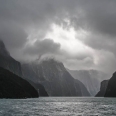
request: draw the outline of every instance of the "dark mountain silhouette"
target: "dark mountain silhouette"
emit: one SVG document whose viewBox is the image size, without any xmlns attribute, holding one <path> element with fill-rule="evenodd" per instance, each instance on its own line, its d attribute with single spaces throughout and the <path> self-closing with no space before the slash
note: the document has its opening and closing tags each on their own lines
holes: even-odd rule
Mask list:
<svg viewBox="0 0 116 116">
<path fill-rule="evenodd" d="M 107 87 L 108 83 L 109 80 L 105 80 L 101 82 L 101 85 L 100 90 L 96 95 L 96 97 L 104 97 Z"/>
<path fill-rule="evenodd" d="M 39 97 L 37 90 L 30 84 L 25 80 L 18 76 L 7 70 L 2 68 L 1 66 L 0 69 L 0 98 L 34 98 Z"/>
<path fill-rule="evenodd" d="M 48 94 L 43 85 L 39 83 L 35 82 L 30 81 L 32 80 L 25 79 L 34 87 L 36 87 L 34 88 L 38 91 L 39 95 L 39 96 L 43 97 L 47 97 L 48 95 Z"/>
<path fill-rule="evenodd" d="M 2 40 L 0 40 L 0 67 L 4 67 L 3 68 L 8 70 L 17 75 L 21 77 L 23 77 L 22 72 L 21 66 L 20 62 L 17 61 L 11 57 L 9 52 L 7 50 Z M 28 79 L 27 81 L 33 86 L 37 89 L 41 97 L 42 96 L 48 96 L 48 93 L 47 95 L 46 91 L 42 85 L 38 83 L 34 83 Z"/>
<path fill-rule="evenodd" d="M 0 67 L 2 67 L 9 70 L 10 71 L 14 73 L 19 76 L 22 76 L 21 66 L 20 62 L 17 61 L 11 57 L 9 52 L 7 50 L 2 40 L 0 40 Z"/>
<path fill-rule="evenodd" d="M 45 88 L 49 96 L 90 96 L 90 95 L 85 86 L 78 80 L 73 78 L 68 72 L 65 68 L 63 64 L 52 59 L 48 59 L 50 60 L 46 60 L 39 63 L 35 62 L 34 63 L 24 64 L 22 65 L 22 69 L 23 75 L 25 79 L 29 79 L 34 82 L 38 82 L 42 84 Z"/>
<path fill-rule="evenodd" d="M 111 78 L 109 80 L 108 84 L 104 97 L 116 97 L 116 71 Z"/>
</svg>

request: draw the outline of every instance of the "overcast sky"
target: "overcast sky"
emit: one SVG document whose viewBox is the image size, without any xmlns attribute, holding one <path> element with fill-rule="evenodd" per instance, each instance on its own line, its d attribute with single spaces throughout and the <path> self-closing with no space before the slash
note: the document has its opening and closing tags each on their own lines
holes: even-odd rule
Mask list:
<svg viewBox="0 0 116 116">
<path fill-rule="evenodd" d="M 20 61 L 26 61 L 39 58 L 38 57 L 44 58 L 47 57 L 54 57 L 58 60 L 63 62 L 66 67 L 72 69 L 95 69 L 100 70 L 106 72 L 113 73 L 116 69 L 116 0 L 0 0 L 0 37 L 4 42 L 12 57 Z"/>
</svg>

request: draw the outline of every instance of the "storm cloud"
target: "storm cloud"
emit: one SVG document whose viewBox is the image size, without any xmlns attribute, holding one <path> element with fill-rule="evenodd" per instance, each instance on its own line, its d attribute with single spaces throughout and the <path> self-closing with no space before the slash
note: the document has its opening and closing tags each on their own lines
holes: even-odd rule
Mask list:
<svg viewBox="0 0 116 116">
<path fill-rule="evenodd" d="M 60 47 L 60 44 L 52 42 L 54 41 L 49 39 L 45 39 L 43 40 L 38 40 L 33 43 L 33 45 L 27 45 L 26 49 L 24 50 L 24 54 L 25 53 L 33 55 L 37 55 L 37 54 L 41 56 L 44 54 L 50 54 L 48 53 L 55 54 L 59 51 Z"/>
<path fill-rule="evenodd" d="M 7 49 L 10 51 L 11 56 L 20 61 L 24 61 L 28 59 L 35 59 L 39 56 L 48 56 L 52 55 L 58 60 L 62 61 L 65 65 L 67 67 L 71 69 L 96 69 L 111 73 L 116 70 L 116 29 L 116 0 L 95 0 L 97 1 L 91 0 L 0 0 L 0 39 L 2 39 L 6 45 Z M 51 27 L 56 24 L 55 28 Z M 69 30 L 69 35 L 68 33 Z"/>
</svg>

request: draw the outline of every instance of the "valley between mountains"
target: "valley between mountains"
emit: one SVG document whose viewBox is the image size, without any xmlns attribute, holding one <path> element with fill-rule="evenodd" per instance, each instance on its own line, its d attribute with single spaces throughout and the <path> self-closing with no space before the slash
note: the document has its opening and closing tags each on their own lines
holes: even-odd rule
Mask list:
<svg viewBox="0 0 116 116">
<path fill-rule="evenodd" d="M 0 98 L 29 98 L 43 96 L 45 97 L 50 96 L 56 96 L 61 97 L 65 96 L 74 97 L 72 96 L 79 97 L 87 97 L 91 96 L 102 97 L 116 97 L 116 91 L 115 93 L 116 87 L 116 74 L 115 72 L 111 78 L 107 80 L 102 79 L 109 78 L 108 75 L 102 72 L 95 70 L 70 70 L 64 67 L 63 63 L 55 60 L 53 59 L 45 59 L 41 61 L 35 61 L 27 63 L 22 63 L 18 61 L 13 58 L 12 57 L 9 52 L 6 48 L 4 43 L 1 39 L 0 42 Z"/>
</svg>

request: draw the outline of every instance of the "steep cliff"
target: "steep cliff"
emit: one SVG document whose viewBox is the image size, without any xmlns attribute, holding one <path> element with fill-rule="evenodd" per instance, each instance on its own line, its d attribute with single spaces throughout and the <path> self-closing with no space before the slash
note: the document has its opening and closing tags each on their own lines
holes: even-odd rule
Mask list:
<svg viewBox="0 0 116 116">
<path fill-rule="evenodd" d="M 42 84 L 45 88 L 49 96 L 88 96 L 90 95 L 85 86 L 79 81 L 75 79 L 68 73 L 63 64 L 52 59 L 47 60 L 43 61 L 42 62 L 38 64 L 39 63 L 34 63 L 26 64 L 22 65 L 22 70 L 24 78 L 29 79 L 34 82 L 38 82 Z"/>
<path fill-rule="evenodd" d="M 106 91 L 104 97 L 116 97 L 116 71 L 111 78 L 109 80 Z"/>
<path fill-rule="evenodd" d="M 48 97 L 48 94 L 43 85 L 39 83 L 31 81 L 31 80 L 26 79 L 38 92 L 40 97 Z"/>
<path fill-rule="evenodd" d="M 7 50 L 2 40 L 0 40 L 0 67 L 2 67 L 6 69 L 7 69 L 15 74 L 19 75 L 17 76 L 22 76 L 22 74 L 20 62 L 17 61 L 11 57 L 9 52 Z"/>
<path fill-rule="evenodd" d="M 32 98 L 39 97 L 37 90 L 25 80 L 9 71 L 0 67 L 0 98 Z"/>
<path fill-rule="evenodd" d="M 7 50 L 2 40 L 0 40 L 0 67 L 4 67 L 3 68 L 8 70 L 21 77 L 23 77 L 22 72 L 21 66 L 20 62 L 17 61 L 11 57 L 9 52 Z M 38 83 L 35 83 L 31 81 L 28 79 L 27 81 L 38 90 L 40 91 L 38 91 L 41 97 L 42 96 L 48 96 L 48 93 L 47 95 L 46 91 L 42 85 Z M 30 72 L 29 70 L 28 74 Z M 30 78 L 30 75 L 29 76 Z"/>
<path fill-rule="evenodd" d="M 104 97 L 107 87 L 108 83 L 109 80 L 105 80 L 101 82 L 101 85 L 100 90 L 96 95 L 96 97 Z"/>
</svg>

